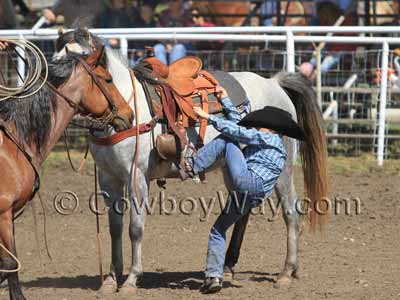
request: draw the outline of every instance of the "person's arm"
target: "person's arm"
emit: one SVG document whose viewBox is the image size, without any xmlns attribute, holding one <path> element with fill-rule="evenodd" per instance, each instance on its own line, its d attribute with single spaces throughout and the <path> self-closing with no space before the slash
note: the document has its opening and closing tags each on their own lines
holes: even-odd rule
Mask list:
<svg viewBox="0 0 400 300">
<path fill-rule="evenodd" d="M 221 118 L 215 115 L 211 115 L 206 112 L 200 107 L 194 107 L 193 110 L 195 114 L 201 118 L 206 119 L 213 125 L 216 130 L 227 136 L 231 138 L 235 141 L 243 144 L 252 145 L 268 145 L 273 146 L 280 141 L 277 134 L 265 132 L 252 128 L 249 129 L 238 125 L 233 121 Z"/>
<path fill-rule="evenodd" d="M 63 0 L 58 0 L 53 6 L 52 8 L 47 8 L 42 11 L 43 16 L 47 19 L 49 23 L 55 23 L 56 19 L 58 14 L 62 14 L 62 12 Z"/>
<path fill-rule="evenodd" d="M 7 47 L 8 46 L 6 42 L 2 41 L 0 41 L 0 50 L 5 50 Z"/>
<path fill-rule="evenodd" d="M 230 120 L 226 120 L 221 118 L 214 115 L 209 115 L 208 119 L 215 129 L 239 143 L 250 145 L 269 145 L 274 146 L 274 141 L 276 138 L 276 134 L 271 133 L 263 132 L 254 128 L 247 128 L 238 125 L 234 122 Z"/>
<path fill-rule="evenodd" d="M 241 119 L 240 113 L 238 111 L 232 102 L 226 90 L 220 86 L 219 85 L 216 89 L 217 96 L 220 100 L 222 104 L 224 109 L 224 113 L 225 113 L 228 119 L 236 123 L 240 121 Z"/>
</svg>

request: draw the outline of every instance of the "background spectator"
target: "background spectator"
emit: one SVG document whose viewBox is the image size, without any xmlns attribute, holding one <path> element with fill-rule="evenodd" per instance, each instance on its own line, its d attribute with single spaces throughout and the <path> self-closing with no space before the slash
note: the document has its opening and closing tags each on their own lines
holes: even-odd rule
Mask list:
<svg viewBox="0 0 400 300">
<path fill-rule="evenodd" d="M 159 17 L 159 21 L 157 25 L 160 27 L 180 27 L 191 26 L 192 24 L 190 11 L 185 8 L 182 0 L 173 1 L 171 0 L 168 3 L 168 8 L 162 11 Z M 164 43 L 157 43 L 154 47 L 154 52 L 156 57 L 166 64 L 174 62 L 176 60 L 186 56 L 187 48 L 191 48 L 190 44 L 177 43 L 169 42 Z"/>
<path fill-rule="evenodd" d="M 321 73 L 325 73 L 334 67 L 339 63 L 341 57 L 345 51 L 353 51 L 356 49 L 356 45 L 350 44 L 344 44 L 328 43 L 326 47 L 326 53 L 329 53 L 322 59 L 321 66 Z M 324 2 L 319 2 L 317 5 L 317 14 L 320 26 L 331 26 L 337 21 L 340 16 L 344 15 L 344 12 L 340 9 L 338 5 L 330 1 L 326 1 Z M 300 65 L 299 71 L 309 78 L 313 77 L 315 66 L 316 68 L 316 59 L 312 58 L 309 62 L 306 62 Z M 341 25 L 346 26 L 356 25 L 356 19 L 352 13 L 346 15 L 343 23 Z"/>
<path fill-rule="evenodd" d="M 81 27 L 85 27 L 92 28 L 95 24 L 99 17 L 103 12 L 106 8 L 106 3 L 102 0 L 57 0 L 51 9 L 44 9 L 42 13 L 45 18 L 51 23 L 55 23 L 56 19 L 58 15 L 64 15 L 64 26 L 71 28 L 77 25 Z"/>
<path fill-rule="evenodd" d="M 304 7 L 301 1 L 281 1 L 280 8 L 280 12 L 282 19 L 280 19 L 284 21 L 284 26 L 303 26 L 307 25 L 305 17 L 297 16 L 298 15 L 304 15 L 305 13 Z M 277 14 L 277 1 L 272 0 L 270 1 L 264 1 L 260 8 L 260 13 L 263 18 L 260 25 L 267 26 L 278 25 L 276 16 Z M 291 15 L 296 15 L 296 17 L 291 17 Z M 286 10 L 287 10 L 287 15 L 285 19 Z"/>
<path fill-rule="evenodd" d="M 136 8 L 131 6 L 127 0 L 111 0 L 110 4 L 107 7 L 100 16 L 96 25 L 100 28 L 130 28 L 141 27 L 142 23 L 139 13 Z M 119 48 L 119 40 L 112 38 L 107 41 L 110 46 L 114 48 Z M 130 47 L 134 46 L 131 43 Z"/>
<path fill-rule="evenodd" d="M 204 17 L 200 15 L 199 11 L 197 9 L 193 9 L 191 13 L 192 17 L 193 26 L 196 27 L 214 27 L 215 25 L 216 24 L 206 21 Z M 193 47 L 197 50 L 214 50 L 221 49 L 223 46 L 223 42 L 213 42 L 211 43 L 207 41 L 201 41 L 193 43 Z"/>
<path fill-rule="evenodd" d="M 0 3 L 0 29 L 12 29 L 18 27 L 18 23 L 14 9 L 13 5 L 11 1 L 12 0 L 1 0 Z"/>
<path fill-rule="evenodd" d="M 148 28 L 155 28 L 157 25 L 157 21 L 154 12 L 154 8 L 155 4 L 148 3 L 146 2 L 138 6 L 139 12 L 139 18 L 137 27 Z M 152 45 L 147 42 L 137 41 L 129 41 L 129 48 L 133 50 L 131 57 L 133 65 L 141 59 L 144 55 L 144 50 L 145 46 Z"/>
<path fill-rule="evenodd" d="M 140 27 L 149 28 L 153 28 L 157 26 L 157 22 L 155 17 L 154 10 L 153 6 L 145 3 L 139 7 L 140 19 Z"/>
</svg>

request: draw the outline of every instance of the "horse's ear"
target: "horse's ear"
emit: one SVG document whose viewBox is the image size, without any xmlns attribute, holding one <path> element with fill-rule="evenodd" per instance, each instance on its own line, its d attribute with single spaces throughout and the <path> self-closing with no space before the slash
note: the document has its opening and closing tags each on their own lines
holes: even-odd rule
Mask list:
<svg viewBox="0 0 400 300">
<path fill-rule="evenodd" d="M 64 31 L 63 27 L 60 27 L 58 30 L 58 36 L 59 38 L 63 36 L 64 35 Z"/>
</svg>

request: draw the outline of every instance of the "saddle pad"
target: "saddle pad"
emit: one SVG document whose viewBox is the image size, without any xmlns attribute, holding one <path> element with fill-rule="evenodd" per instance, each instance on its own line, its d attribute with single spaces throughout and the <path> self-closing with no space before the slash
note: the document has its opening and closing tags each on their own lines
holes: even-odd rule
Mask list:
<svg viewBox="0 0 400 300">
<path fill-rule="evenodd" d="M 247 99 L 247 96 L 245 91 L 238 81 L 231 75 L 229 73 L 222 71 L 207 71 L 211 74 L 211 76 L 212 74 L 222 87 L 226 89 L 231 99 L 233 104 L 237 107 L 244 103 Z"/>
</svg>

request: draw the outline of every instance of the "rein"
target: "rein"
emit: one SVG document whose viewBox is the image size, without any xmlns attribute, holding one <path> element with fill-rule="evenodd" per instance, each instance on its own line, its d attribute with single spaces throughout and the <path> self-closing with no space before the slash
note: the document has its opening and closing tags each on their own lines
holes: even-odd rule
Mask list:
<svg viewBox="0 0 400 300">
<path fill-rule="evenodd" d="M 114 134 L 102 137 L 96 137 L 90 134 L 90 141 L 94 144 L 102 146 L 111 146 L 116 144 L 130 137 L 138 136 L 149 132 L 153 130 L 159 120 L 162 116 L 159 114 L 155 114 L 153 118 L 149 122 L 145 123 L 138 123 L 138 115 L 137 98 L 135 82 L 135 75 L 134 71 L 130 69 L 129 71 L 132 83 L 133 91 L 128 103 L 133 99 L 134 103 L 136 125 L 129 129 L 122 131 L 114 133 Z M 150 103 L 148 103 L 150 111 L 151 109 Z"/>
</svg>

